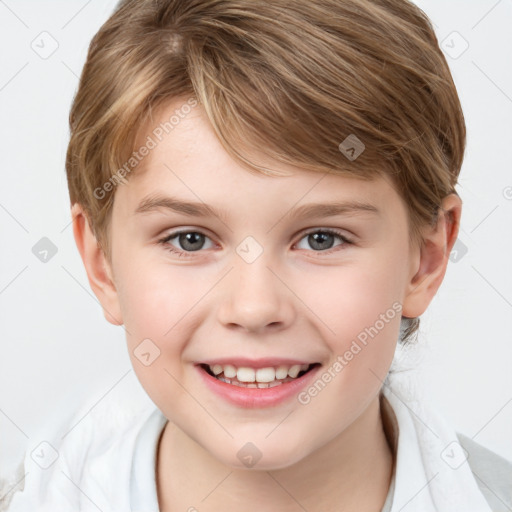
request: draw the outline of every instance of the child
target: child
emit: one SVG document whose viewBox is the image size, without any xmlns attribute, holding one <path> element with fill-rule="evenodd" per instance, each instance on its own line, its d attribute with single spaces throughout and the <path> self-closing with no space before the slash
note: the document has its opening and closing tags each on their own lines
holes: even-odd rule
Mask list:
<svg viewBox="0 0 512 512">
<path fill-rule="evenodd" d="M 391 368 L 396 348 L 410 340 L 443 279 L 460 224 L 461 202 L 455 189 L 465 147 L 465 124 L 456 89 L 432 28 L 424 13 L 406 0 L 272 0 L 123 0 L 93 39 L 70 116 L 71 135 L 66 164 L 76 242 L 93 289 L 109 322 L 124 327 L 135 377 L 122 392 L 114 389 L 90 411 L 78 411 L 40 454 L 42 464 L 26 454 L 24 488 L 13 495 L 9 511 L 261 511 L 512 511 L 512 464 L 458 433 L 424 404 Z M 139 381 L 147 396 L 136 394 Z"/>
</svg>

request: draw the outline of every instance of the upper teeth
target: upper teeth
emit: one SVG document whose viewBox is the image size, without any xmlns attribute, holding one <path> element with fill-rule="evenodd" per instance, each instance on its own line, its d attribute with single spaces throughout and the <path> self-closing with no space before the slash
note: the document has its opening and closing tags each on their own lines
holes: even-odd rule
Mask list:
<svg viewBox="0 0 512 512">
<path fill-rule="evenodd" d="M 284 379 L 288 377 L 296 378 L 299 373 L 308 369 L 310 365 L 308 364 L 288 366 L 268 367 L 256 369 L 248 367 L 242 367 L 236 368 L 235 366 L 227 364 L 225 365 L 216 364 L 214 365 L 209 365 L 210 370 L 216 375 L 218 375 L 223 372 L 225 377 L 231 379 L 236 377 L 241 382 L 257 382 L 266 383 L 271 382 L 277 379 Z"/>
</svg>

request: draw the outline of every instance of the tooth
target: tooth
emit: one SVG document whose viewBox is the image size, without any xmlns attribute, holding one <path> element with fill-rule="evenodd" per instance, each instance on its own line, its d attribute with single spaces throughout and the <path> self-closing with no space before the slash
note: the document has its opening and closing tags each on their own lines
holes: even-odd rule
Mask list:
<svg viewBox="0 0 512 512">
<path fill-rule="evenodd" d="M 292 365 L 288 370 L 288 376 L 290 376 L 292 378 L 296 378 L 301 369 L 301 365 Z"/>
<path fill-rule="evenodd" d="M 212 366 L 210 366 L 210 370 L 216 375 L 221 374 L 223 370 L 222 365 L 216 364 Z"/>
<path fill-rule="evenodd" d="M 272 381 L 274 382 L 270 382 L 268 385 L 269 388 L 277 386 L 282 385 L 282 382 L 277 381 Z"/>
<path fill-rule="evenodd" d="M 276 370 L 275 374 L 275 378 L 278 379 L 285 379 L 288 375 L 288 367 L 286 366 L 279 366 Z"/>
<path fill-rule="evenodd" d="M 258 388 L 267 388 L 269 387 L 269 383 L 263 382 L 258 382 L 257 385 Z"/>
<path fill-rule="evenodd" d="M 307 370 L 310 366 L 309 364 L 293 365 L 290 367 L 283 365 L 276 368 L 268 367 L 256 369 L 248 367 L 242 367 L 238 368 L 229 364 L 223 365 L 215 364 L 208 367 L 216 377 L 223 373 L 223 377 L 217 377 L 224 382 L 232 383 L 231 379 L 237 378 L 240 383 L 271 383 L 271 385 L 261 387 L 273 387 L 280 384 L 279 380 L 286 380 L 288 377 L 293 379 L 297 378 L 298 374 Z M 258 387 L 257 385 L 247 387 Z"/>
<path fill-rule="evenodd" d="M 275 380 L 276 373 L 273 367 L 267 367 L 265 368 L 261 368 L 256 371 L 256 375 L 255 377 L 256 381 L 263 383 L 267 383 L 272 381 Z"/>
<path fill-rule="evenodd" d="M 243 367 L 238 368 L 238 369 L 236 373 L 237 379 L 241 382 L 254 382 L 255 380 L 255 371 L 253 368 Z"/>
<path fill-rule="evenodd" d="M 228 378 L 233 378 L 237 376 L 237 369 L 233 366 L 228 364 L 223 366 L 224 376 Z"/>
<path fill-rule="evenodd" d="M 256 388 L 258 387 L 256 383 L 248 383 L 247 386 L 249 388 Z"/>
</svg>

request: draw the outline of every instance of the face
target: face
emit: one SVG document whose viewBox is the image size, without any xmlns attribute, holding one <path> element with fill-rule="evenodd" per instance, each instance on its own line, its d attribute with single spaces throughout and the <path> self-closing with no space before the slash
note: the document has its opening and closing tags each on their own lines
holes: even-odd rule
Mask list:
<svg viewBox="0 0 512 512">
<path fill-rule="evenodd" d="M 144 172 L 136 173 L 116 189 L 111 228 L 113 279 L 133 367 L 144 389 L 166 417 L 208 452 L 228 466 L 243 468 L 243 450 L 262 453 L 259 468 L 282 468 L 299 461 L 343 433 L 360 416 L 377 395 L 392 360 L 400 326 L 400 309 L 414 264 L 409 244 L 406 208 L 399 195 L 384 178 L 368 182 L 330 174 L 313 173 L 267 161 L 265 165 L 287 173 L 279 178 L 250 173 L 229 157 L 216 138 L 197 105 L 141 162 Z M 271 380 L 271 387 L 223 382 L 208 374 L 206 366 L 223 378 L 236 372 L 239 379 Z M 354 208 L 300 210 L 307 206 L 335 204 L 366 204 L 366 208 Z M 311 368 L 300 377 L 293 378 L 295 365 Z M 177 104 L 162 113 L 162 120 L 168 120 Z M 214 213 L 198 215 L 207 205 Z M 196 202 L 196 207 L 180 205 Z"/>
</svg>

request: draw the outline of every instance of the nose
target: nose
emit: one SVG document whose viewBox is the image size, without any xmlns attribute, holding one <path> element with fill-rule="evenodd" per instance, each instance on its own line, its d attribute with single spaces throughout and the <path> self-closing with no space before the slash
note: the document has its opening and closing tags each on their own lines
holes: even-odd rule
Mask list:
<svg viewBox="0 0 512 512">
<path fill-rule="evenodd" d="M 282 276 L 270 265 L 268 260 L 262 255 L 256 261 L 249 263 L 235 255 L 234 269 L 225 277 L 221 292 L 222 298 L 221 304 L 218 310 L 218 319 L 224 327 L 254 333 L 262 334 L 269 330 L 273 332 L 284 329 L 292 323 L 296 314 L 293 302 L 293 295 Z"/>
</svg>

